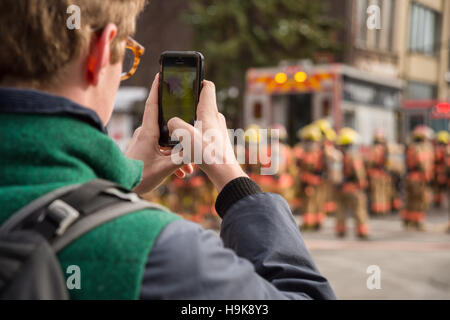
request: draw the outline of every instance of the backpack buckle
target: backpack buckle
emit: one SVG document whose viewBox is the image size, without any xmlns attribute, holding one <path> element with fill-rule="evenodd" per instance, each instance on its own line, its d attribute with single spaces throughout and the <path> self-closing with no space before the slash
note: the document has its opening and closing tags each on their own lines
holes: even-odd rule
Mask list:
<svg viewBox="0 0 450 320">
<path fill-rule="evenodd" d="M 75 209 L 62 200 L 55 200 L 47 208 L 48 212 L 46 216 L 52 220 L 56 223 L 58 227 L 55 232 L 57 235 L 61 236 L 74 221 L 77 220 L 80 215 L 80 213 Z"/>
<path fill-rule="evenodd" d="M 126 200 L 132 202 L 138 202 L 140 199 L 138 195 L 132 192 L 128 192 L 126 193 L 121 191 L 116 188 L 109 188 L 103 191 L 105 192 L 105 193 L 113 195 L 119 198 L 119 199 Z"/>
</svg>

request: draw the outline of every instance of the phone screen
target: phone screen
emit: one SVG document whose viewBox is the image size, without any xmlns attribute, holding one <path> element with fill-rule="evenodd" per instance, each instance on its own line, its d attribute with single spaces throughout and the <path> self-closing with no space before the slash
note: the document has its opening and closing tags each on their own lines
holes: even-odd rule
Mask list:
<svg viewBox="0 0 450 320">
<path fill-rule="evenodd" d="M 198 82 L 197 68 L 195 66 L 177 65 L 165 65 L 163 69 L 162 94 L 163 117 L 165 123 L 173 117 L 178 117 L 187 122 L 192 124 L 194 119 L 197 100 Z"/>
</svg>

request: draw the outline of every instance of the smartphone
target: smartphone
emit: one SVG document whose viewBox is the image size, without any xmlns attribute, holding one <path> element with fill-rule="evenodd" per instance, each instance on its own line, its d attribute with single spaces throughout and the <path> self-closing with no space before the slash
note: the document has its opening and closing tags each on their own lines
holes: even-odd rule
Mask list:
<svg viewBox="0 0 450 320">
<path fill-rule="evenodd" d="M 159 121 L 160 137 L 159 142 L 160 146 L 169 147 L 173 147 L 180 142 L 171 139 L 167 125 L 167 121 L 174 117 L 178 117 L 187 122 L 193 124 L 196 119 L 196 110 L 200 95 L 202 85 L 204 68 L 204 57 L 200 52 L 190 51 L 166 51 L 161 54 L 160 61 L 159 96 L 158 102 L 159 106 L 158 123 Z"/>
</svg>

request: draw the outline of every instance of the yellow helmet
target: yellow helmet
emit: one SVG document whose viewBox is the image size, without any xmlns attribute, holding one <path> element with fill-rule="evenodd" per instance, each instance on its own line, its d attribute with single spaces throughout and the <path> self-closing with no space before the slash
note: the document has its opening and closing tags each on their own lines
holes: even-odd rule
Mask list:
<svg viewBox="0 0 450 320">
<path fill-rule="evenodd" d="M 319 127 L 313 124 L 311 124 L 306 126 L 299 131 L 300 138 L 303 140 L 309 140 L 317 142 L 321 141 L 322 137 L 322 135 L 321 131 Z"/>
<path fill-rule="evenodd" d="M 437 137 L 437 141 L 443 144 L 448 144 L 450 139 L 450 135 L 449 132 L 444 130 L 445 131 L 442 131 L 438 132 Z"/>
<path fill-rule="evenodd" d="M 351 144 L 355 144 L 357 141 L 358 137 L 358 133 L 354 130 L 351 128 L 344 128 L 340 130 L 339 135 L 337 139 L 337 144 L 341 146 L 349 145 Z"/>
<path fill-rule="evenodd" d="M 251 124 L 247 129 L 244 134 L 245 141 L 247 142 L 254 143 L 258 143 L 260 139 L 260 128 L 258 125 L 254 124 Z"/>
<path fill-rule="evenodd" d="M 269 128 L 271 129 L 278 130 L 278 136 L 281 141 L 283 141 L 287 139 L 288 138 L 288 134 L 286 129 L 283 125 L 279 124 L 274 124 Z"/>
<path fill-rule="evenodd" d="M 323 134 L 325 134 L 327 130 L 332 130 L 332 127 L 329 121 L 325 119 L 320 119 L 312 123 L 315 125 L 320 129 Z"/>
<path fill-rule="evenodd" d="M 334 142 L 336 139 L 337 134 L 336 133 L 333 129 L 330 128 L 330 129 L 325 130 L 324 134 L 326 139 L 326 140 Z"/>
</svg>

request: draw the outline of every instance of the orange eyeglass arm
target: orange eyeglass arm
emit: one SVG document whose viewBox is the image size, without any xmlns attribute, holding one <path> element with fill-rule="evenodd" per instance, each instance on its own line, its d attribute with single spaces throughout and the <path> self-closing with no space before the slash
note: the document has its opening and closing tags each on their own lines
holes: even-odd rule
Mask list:
<svg viewBox="0 0 450 320">
<path fill-rule="evenodd" d="M 126 43 L 126 48 L 132 50 L 134 54 L 134 60 L 133 65 L 129 72 L 125 74 L 121 77 L 121 81 L 128 79 L 135 73 L 138 67 L 140 62 L 140 58 L 141 58 L 145 51 L 145 48 L 135 40 L 131 37 L 128 37 Z"/>
</svg>

